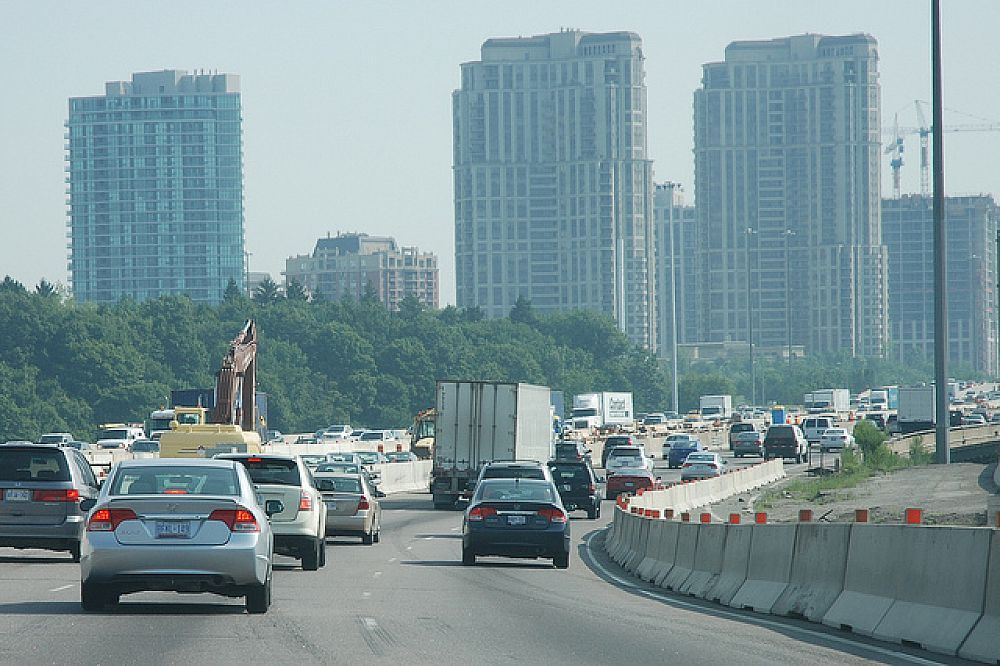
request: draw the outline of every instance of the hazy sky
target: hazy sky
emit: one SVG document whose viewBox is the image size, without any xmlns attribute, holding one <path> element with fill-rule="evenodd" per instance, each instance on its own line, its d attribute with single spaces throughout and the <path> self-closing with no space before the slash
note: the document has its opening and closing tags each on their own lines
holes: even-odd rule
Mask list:
<svg viewBox="0 0 1000 666">
<path fill-rule="evenodd" d="M 288 256 L 311 252 L 317 237 L 343 230 L 392 235 L 401 243 L 436 252 L 440 258 L 443 302 L 454 302 L 450 92 L 459 84 L 459 63 L 479 58 L 481 42 L 490 37 L 540 34 L 570 27 L 592 32 L 631 30 L 643 37 L 649 104 L 649 146 L 657 180 L 681 181 L 693 200 L 692 93 L 699 85 L 702 63 L 723 59 L 725 46 L 733 40 L 770 38 L 810 32 L 829 34 L 868 32 L 879 40 L 884 126 L 900 111 L 900 125 L 917 125 L 913 99 L 930 100 L 929 0 L 612 1 L 516 1 L 334 2 L 90 1 L 0 0 L 0 271 L 33 286 L 40 278 L 67 282 L 63 125 L 69 97 L 102 94 L 104 81 L 128 79 L 133 72 L 166 69 L 210 69 L 241 74 L 244 113 L 246 233 L 252 271 L 267 270 L 277 279 Z M 944 0 L 943 5 L 945 101 L 945 126 L 1000 122 L 1000 49 L 996 36 L 1000 13 L 998 0 Z M 1000 151 L 1000 132 L 945 134 L 948 193 L 1000 193 L 996 156 Z M 918 139 L 909 137 L 903 191 L 919 189 Z M 892 189 L 886 157 L 883 169 L 883 195 Z"/>
</svg>

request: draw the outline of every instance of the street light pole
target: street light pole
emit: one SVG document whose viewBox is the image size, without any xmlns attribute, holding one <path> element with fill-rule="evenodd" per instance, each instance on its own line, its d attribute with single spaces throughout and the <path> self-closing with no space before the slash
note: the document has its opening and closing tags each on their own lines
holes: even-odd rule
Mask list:
<svg viewBox="0 0 1000 666">
<path fill-rule="evenodd" d="M 752 298 L 750 251 L 750 238 L 756 232 L 750 227 L 746 227 L 745 234 L 746 286 L 748 339 L 750 372 L 751 394 L 751 406 L 756 406 L 756 389 L 755 366 L 753 339 L 753 321 Z"/>
<path fill-rule="evenodd" d="M 789 242 L 790 236 L 797 235 L 795 231 L 787 228 L 784 233 L 784 248 L 786 268 L 785 283 L 786 327 L 787 360 L 790 368 L 792 363 L 792 353 L 790 293 L 790 265 Z"/>
<path fill-rule="evenodd" d="M 668 231 L 671 279 L 671 319 L 672 375 L 672 409 L 675 414 L 679 414 L 678 377 L 677 312 L 677 291 L 676 256 L 674 250 L 674 188 L 679 187 L 680 183 L 666 183 L 669 189 L 670 201 L 668 209 Z"/>
<path fill-rule="evenodd" d="M 936 463 L 950 464 L 949 438 L 949 418 L 947 388 L 947 372 L 948 352 L 946 242 L 944 219 L 944 161 L 940 4 L 940 0 L 932 0 L 931 6 L 932 56 L 932 103 L 933 109 L 932 132 L 934 245 L 934 327 L 936 406 Z"/>
</svg>

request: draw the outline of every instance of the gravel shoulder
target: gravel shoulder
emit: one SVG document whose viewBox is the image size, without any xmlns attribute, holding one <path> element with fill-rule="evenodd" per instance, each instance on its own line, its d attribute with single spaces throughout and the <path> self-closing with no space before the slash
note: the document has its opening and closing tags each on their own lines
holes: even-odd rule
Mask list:
<svg viewBox="0 0 1000 666">
<path fill-rule="evenodd" d="M 790 484 L 803 481 L 802 477 L 785 479 L 770 486 L 736 496 L 710 507 L 715 518 L 726 521 L 730 513 L 742 513 L 744 523 L 752 520 L 754 503 L 771 490 L 767 512 L 769 522 L 796 522 L 799 509 L 813 509 L 814 519 L 832 522 L 853 522 L 855 509 L 869 508 L 869 521 L 875 523 L 902 523 L 906 508 L 923 508 L 925 524 L 980 526 L 986 525 L 986 507 L 990 498 L 997 499 L 998 490 L 992 479 L 996 464 L 954 463 L 945 467 L 935 465 L 907 468 L 869 478 L 853 488 L 824 490 L 812 501 L 791 495 L 786 489 Z"/>
</svg>

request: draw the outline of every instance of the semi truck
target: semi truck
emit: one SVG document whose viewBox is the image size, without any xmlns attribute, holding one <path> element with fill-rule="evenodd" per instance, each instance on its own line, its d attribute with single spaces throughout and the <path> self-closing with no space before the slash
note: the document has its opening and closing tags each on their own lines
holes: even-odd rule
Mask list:
<svg viewBox="0 0 1000 666">
<path fill-rule="evenodd" d="M 849 389 L 843 388 L 832 388 L 828 389 L 821 389 L 805 394 L 803 403 L 806 410 L 811 413 L 817 413 L 828 412 L 838 414 L 847 414 L 850 410 L 850 393 Z"/>
<path fill-rule="evenodd" d="M 575 395 L 573 399 L 572 426 L 574 430 L 602 429 L 616 426 L 625 427 L 631 427 L 634 423 L 633 397 L 631 392 L 598 392 Z"/>
<path fill-rule="evenodd" d="M 435 509 L 452 508 L 470 491 L 483 465 L 495 461 L 532 460 L 544 463 L 551 459 L 555 447 L 551 423 L 550 391 L 548 387 L 519 383 L 441 380 L 437 382 L 431 490 Z"/>
<path fill-rule="evenodd" d="M 732 402 L 732 397 L 729 395 L 706 395 L 700 397 L 700 414 L 702 419 L 706 421 L 725 420 L 731 418 L 733 413 Z"/>
<path fill-rule="evenodd" d="M 935 416 L 935 387 L 931 386 L 923 387 L 899 387 L 898 392 L 898 404 L 897 421 L 901 435 L 914 432 L 934 429 L 936 421 Z"/>
</svg>

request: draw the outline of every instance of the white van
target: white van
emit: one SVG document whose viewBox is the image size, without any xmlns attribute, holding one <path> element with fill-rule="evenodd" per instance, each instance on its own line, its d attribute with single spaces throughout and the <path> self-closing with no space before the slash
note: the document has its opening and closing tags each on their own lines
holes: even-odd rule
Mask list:
<svg viewBox="0 0 1000 666">
<path fill-rule="evenodd" d="M 832 416 L 826 415 L 821 416 L 809 417 L 803 420 L 802 430 L 807 440 L 811 445 L 820 443 L 823 433 L 829 428 L 835 427 L 835 420 Z"/>
</svg>

